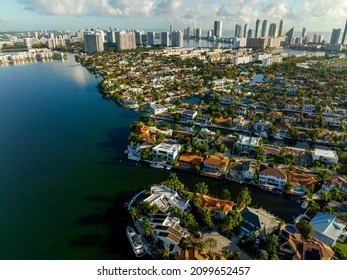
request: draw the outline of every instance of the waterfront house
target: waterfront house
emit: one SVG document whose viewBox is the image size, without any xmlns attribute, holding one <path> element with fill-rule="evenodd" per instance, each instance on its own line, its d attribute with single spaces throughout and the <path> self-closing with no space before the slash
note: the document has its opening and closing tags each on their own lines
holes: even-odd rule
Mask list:
<svg viewBox="0 0 347 280">
<path fill-rule="evenodd" d="M 189 153 L 185 153 L 180 156 L 178 160 L 178 166 L 179 168 L 188 169 L 195 168 L 195 167 L 200 165 L 203 161 L 203 157 Z"/>
<path fill-rule="evenodd" d="M 312 160 L 314 161 L 318 160 L 317 161 L 327 164 L 337 164 L 339 159 L 336 153 L 336 151 L 323 149 L 317 148 L 315 148 L 312 154 Z"/>
<path fill-rule="evenodd" d="M 286 123 L 278 123 L 280 124 L 276 124 L 275 126 L 277 134 L 278 135 L 281 137 L 286 137 L 289 133 L 289 129 L 291 128 L 290 124 Z"/>
<path fill-rule="evenodd" d="M 158 206 L 161 212 L 165 213 L 170 209 L 177 208 L 183 211 L 185 211 L 189 212 L 191 208 L 189 202 L 189 200 L 186 200 L 180 197 L 177 192 L 163 185 L 153 185 L 150 190 L 150 195 L 143 201 L 146 201 L 152 205 L 155 204 Z"/>
<path fill-rule="evenodd" d="M 273 118 L 276 120 L 281 120 L 283 116 L 283 112 L 277 111 L 271 111 L 267 113 L 266 120 L 269 121 Z"/>
<path fill-rule="evenodd" d="M 189 234 L 188 230 L 184 228 L 180 225 L 180 219 L 166 214 L 156 214 L 149 219 L 152 225 L 153 225 L 154 233 L 155 238 L 162 241 L 165 248 L 170 248 L 173 254 L 174 254 L 182 249 L 178 246 L 182 238 L 186 238 Z"/>
<path fill-rule="evenodd" d="M 150 112 L 155 115 L 166 112 L 168 112 L 168 107 L 167 109 L 164 105 L 160 104 L 151 104 L 150 107 Z"/>
<path fill-rule="evenodd" d="M 253 180 L 255 176 L 256 172 L 256 161 L 254 160 L 247 160 L 242 163 L 242 174 L 244 179 Z"/>
<path fill-rule="evenodd" d="M 222 95 L 224 96 L 220 96 L 219 99 L 220 103 L 223 104 L 224 104 L 228 105 L 234 102 L 235 98 L 235 96 L 233 95 Z"/>
<path fill-rule="evenodd" d="M 334 111 L 331 107 L 326 104 L 324 104 L 323 103 L 322 108 L 321 110 L 322 114 L 327 115 L 334 115 Z"/>
<path fill-rule="evenodd" d="M 255 152 L 260 144 L 260 138 L 251 136 L 243 135 L 244 134 L 240 135 L 238 140 L 237 143 L 237 151 L 240 153 L 246 154 L 250 154 L 251 152 Z"/>
<path fill-rule="evenodd" d="M 160 158 L 168 162 L 172 163 L 177 156 L 181 149 L 181 145 L 179 144 L 172 144 L 162 143 L 158 145 L 154 147 L 153 146 L 152 152 L 153 156 L 157 158 Z"/>
<path fill-rule="evenodd" d="M 329 191 L 336 187 L 337 188 L 341 191 L 345 193 L 347 193 L 347 179 L 340 176 L 336 176 L 324 181 L 323 186 L 324 190 Z"/>
<path fill-rule="evenodd" d="M 202 172 L 205 173 L 211 173 L 218 174 L 224 171 L 229 163 L 230 159 L 228 157 L 208 156 L 203 162 L 203 168 Z"/>
<path fill-rule="evenodd" d="M 247 107 L 243 106 L 235 105 L 236 106 L 232 106 L 231 108 L 237 115 L 241 116 L 245 116 L 247 113 Z"/>
<path fill-rule="evenodd" d="M 197 116 L 195 120 L 196 123 L 202 126 L 210 125 L 212 121 L 212 117 L 208 115 L 203 115 L 201 116 Z"/>
<path fill-rule="evenodd" d="M 240 213 L 243 219 L 240 225 L 240 232 L 246 233 L 249 237 L 261 238 L 265 241 L 269 235 L 279 228 L 281 222 L 277 218 L 268 212 L 261 208 L 258 209 L 250 207 L 246 207 Z"/>
<path fill-rule="evenodd" d="M 299 113 L 289 112 L 291 111 L 282 112 L 284 113 L 284 122 L 287 123 L 293 122 L 297 124 L 298 123 L 300 122 L 300 117 L 301 117 Z"/>
<path fill-rule="evenodd" d="M 271 164 L 267 164 L 269 165 L 262 164 L 259 169 L 259 182 L 260 184 L 269 185 L 273 186 L 277 188 L 283 189 L 285 183 L 287 179 L 287 173 L 284 169 L 278 167 L 278 166 Z"/>
<path fill-rule="evenodd" d="M 258 120 L 258 121 L 254 123 L 253 127 L 254 131 L 259 132 L 265 132 L 269 129 L 268 128 L 269 123 L 267 122 L 263 122 L 265 121 Z"/>
<path fill-rule="evenodd" d="M 288 110 L 295 111 L 299 111 L 300 108 L 300 104 L 298 102 L 294 101 L 288 101 L 285 106 L 286 109 Z"/>
<path fill-rule="evenodd" d="M 288 176 L 287 178 L 293 187 L 306 187 L 312 184 L 314 185 L 319 182 L 319 178 L 318 176 L 314 174 L 296 171 L 290 171 L 288 172 Z"/>
<path fill-rule="evenodd" d="M 201 205 L 200 205 L 203 209 L 207 209 L 210 211 L 211 215 L 218 219 L 223 219 L 228 213 L 232 208 L 234 204 L 234 202 L 229 200 L 225 200 L 217 198 L 204 194 L 196 193 L 195 195 L 199 196 L 201 199 Z"/>
<path fill-rule="evenodd" d="M 247 131 L 248 129 L 248 127 L 249 121 L 244 119 L 245 118 L 241 117 L 233 120 L 234 127 L 236 130 L 243 131 Z"/>
<path fill-rule="evenodd" d="M 314 231 L 312 236 L 319 241 L 329 246 L 333 246 L 338 239 L 343 242 L 347 234 L 345 229 L 346 225 L 336 219 L 336 215 L 323 213 L 324 212 L 318 212 L 314 218 L 310 222 L 311 225 Z"/>
<path fill-rule="evenodd" d="M 279 247 L 279 254 L 284 256 L 293 260 L 330 260 L 333 258 L 334 254 L 333 250 L 325 244 L 314 239 L 306 240 L 302 238 L 301 234 L 297 233 L 292 233 L 282 229 L 281 237 L 285 240 Z"/>
<path fill-rule="evenodd" d="M 185 110 L 181 112 L 180 116 L 180 120 L 184 122 L 193 122 L 194 119 L 197 115 L 197 111 L 193 110 Z"/>
<path fill-rule="evenodd" d="M 313 104 L 304 104 L 302 109 L 303 113 L 309 113 L 307 114 L 315 113 L 316 109 L 315 110 L 315 105 Z"/>
<path fill-rule="evenodd" d="M 327 128 L 330 127 L 334 129 L 339 129 L 341 125 L 340 121 L 338 117 L 336 117 L 330 116 L 332 117 L 325 116 L 324 118 L 325 124 Z"/>
</svg>

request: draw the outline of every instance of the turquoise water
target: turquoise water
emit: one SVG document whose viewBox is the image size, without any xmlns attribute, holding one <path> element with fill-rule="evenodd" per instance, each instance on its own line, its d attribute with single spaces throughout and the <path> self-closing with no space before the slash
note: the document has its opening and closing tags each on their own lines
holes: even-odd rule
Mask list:
<svg viewBox="0 0 347 280">
<path fill-rule="evenodd" d="M 68 60 L 19 64 L 0 67 L 0 259 L 125 259 L 134 258 L 124 231 L 129 218 L 124 205 L 130 198 L 147 185 L 162 182 L 168 177 L 170 171 L 151 168 L 127 161 L 123 153 L 126 148 L 129 131 L 129 124 L 138 117 L 137 113 L 117 106 L 114 102 L 102 99 L 96 88 L 98 79 L 74 61 L 71 54 Z M 288 200 L 251 187 L 253 205 L 270 210 L 286 221 L 292 221 L 293 215 L 303 210 L 294 200 Z M 197 181 L 206 181 L 210 186 L 211 192 L 218 194 L 226 187 L 235 196 L 243 186 L 210 179 L 178 171 L 179 178 L 191 189 Z"/>
</svg>

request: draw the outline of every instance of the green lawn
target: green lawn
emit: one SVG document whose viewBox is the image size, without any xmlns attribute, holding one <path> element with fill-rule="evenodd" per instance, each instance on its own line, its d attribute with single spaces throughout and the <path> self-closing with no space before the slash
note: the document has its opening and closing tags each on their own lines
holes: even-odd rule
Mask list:
<svg viewBox="0 0 347 280">
<path fill-rule="evenodd" d="M 343 243 L 338 241 L 336 243 L 334 247 L 339 248 L 347 258 L 347 237 Z"/>
</svg>

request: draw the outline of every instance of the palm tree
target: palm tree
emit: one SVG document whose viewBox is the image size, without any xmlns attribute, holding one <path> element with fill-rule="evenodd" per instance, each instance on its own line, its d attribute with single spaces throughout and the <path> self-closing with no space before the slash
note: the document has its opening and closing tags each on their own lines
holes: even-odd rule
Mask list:
<svg viewBox="0 0 347 280">
<path fill-rule="evenodd" d="M 154 227 L 149 220 L 145 220 L 144 225 L 144 231 L 146 236 L 149 237 L 154 230 Z"/>
<path fill-rule="evenodd" d="M 170 257 L 171 253 L 170 248 L 166 247 L 163 251 L 163 252 L 162 256 L 164 260 L 168 260 Z"/>
<path fill-rule="evenodd" d="M 209 253 L 211 253 L 212 249 L 216 248 L 217 246 L 217 240 L 211 237 L 210 237 L 206 239 L 205 242 L 206 247 L 209 249 Z"/>
</svg>

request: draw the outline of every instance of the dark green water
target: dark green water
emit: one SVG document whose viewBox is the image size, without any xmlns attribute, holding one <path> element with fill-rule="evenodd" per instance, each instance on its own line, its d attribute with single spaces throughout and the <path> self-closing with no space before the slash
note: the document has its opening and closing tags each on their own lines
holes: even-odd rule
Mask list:
<svg viewBox="0 0 347 280">
<path fill-rule="evenodd" d="M 124 232 L 128 217 L 123 204 L 144 186 L 166 180 L 169 171 L 149 168 L 126 160 L 122 152 L 126 149 L 129 124 L 138 117 L 136 113 L 117 106 L 113 102 L 102 99 L 96 89 L 97 79 L 77 63 L 69 56 L 68 60 L 19 64 L 0 67 L 0 259 L 127 259 L 134 258 Z M 254 204 L 269 209 L 283 219 L 291 221 L 293 216 L 301 210 L 298 204 L 256 189 L 252 189 Z M 178 173 L 181 180 L 188 186 L 194 185 L 197 181 L 206 180 L 214 193 L 218 191 L 227 186 L 234 195 L 240 190 L 240 186 L 213 180 L 208 180 L 185 173 Z"/>
</svg>

